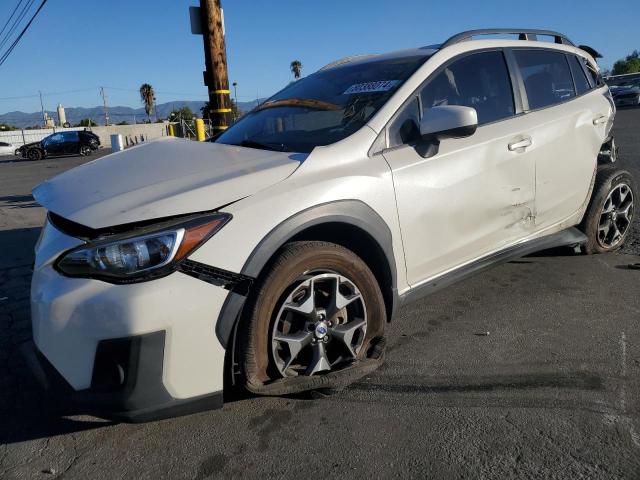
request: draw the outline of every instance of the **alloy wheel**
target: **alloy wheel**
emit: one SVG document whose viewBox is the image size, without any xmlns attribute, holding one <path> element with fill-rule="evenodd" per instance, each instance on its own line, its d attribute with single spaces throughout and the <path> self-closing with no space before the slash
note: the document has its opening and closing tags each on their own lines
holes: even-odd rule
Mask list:
<svg viewBox="0 0 640 480">
<path fill-rule="evenodd" d="M 367 324 L 367 315 L 363 297 L 356 285 L 344 275 L 329 271 L 308 272 L 300 277 L 290 286 L 278 312 L 272 329 L 271 346 L 272 358 L 278 370 L 283 377 L 302 375 L 311 375 L 334 370 L 356 359 L 365 339 Z"/>
<path fill-rule="evenodd" d="M 611 191 L 605 201 L 600 216 L 598 227 L 598 241 L 602 247 L 609 249 L 617 246 L 624 238 L 631 224 L 634 212 L 633 193 L 629 185 L 622 183 L 616 185 Z"/>
</svg>

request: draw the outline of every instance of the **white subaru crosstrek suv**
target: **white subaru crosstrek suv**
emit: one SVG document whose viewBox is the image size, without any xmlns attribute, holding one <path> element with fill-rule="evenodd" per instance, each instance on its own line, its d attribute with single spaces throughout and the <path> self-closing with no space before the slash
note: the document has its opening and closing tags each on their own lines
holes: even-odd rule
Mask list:
<svg viewBox="0 0 640 480">
<path fill-rule="evenodd" d="M 616 149 L 610 136 L 615 107 L 588 47 L 576 47 L 559 32 L 499 29 L 464 32 L 440 45 L 340 60 L 284 88 L 212 141 L 200 143 L 166 137 L 74 168 L 34 188 L 33 195 L 50 212 L 36 248 L 31 297 L 34 348 L 28 357 L 39 378 L 66 401 L 98 416 L 142 421 L 222 406 L 224 387 L 236 386 L 261 395 L 280 395 L 315 389 L 338 388 L 375 369 L 384 358 L 384 330 L 397 308 L 490 265 L 553 246 L 574 246 L 586 253 L 609 252 L 621 246 L 631 227 L 635 191 L 630 173 L 615 168 Z M 516 34 L 514 39 L 480 39 L 487 34 Z"/>
</svg>

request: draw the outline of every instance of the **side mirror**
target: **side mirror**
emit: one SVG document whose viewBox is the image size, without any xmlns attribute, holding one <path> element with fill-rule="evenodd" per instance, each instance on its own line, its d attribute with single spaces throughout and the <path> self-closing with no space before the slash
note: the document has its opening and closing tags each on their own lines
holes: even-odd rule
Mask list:
<svg viewBox="0 0 640 480">
<path fill-rule="evenodd" d="M 472 107 L 460 106 L 437 106 L 425 110 L 420 123 L 420 134 L 427 140 L 434 140 L 438 141 L 449 138 L 461 138 L 470 136 L 474 134 L 477 128 L 478 123 L 476 110 Z"/>
<path fill-rule="evenodd" d="M 461 106 L 435 106 L 424 111 L 423 116 L 420 122 L 420 133 L 422 140 L 415 147 L 418 154 L 425 158 L 433 156 L 438 153 L 440 141 L 449 138 L 461 138 L 470 136 L 474 134 L 478 126 L 477 113 L 475 109 L 471 107 Z"/>
</svg>

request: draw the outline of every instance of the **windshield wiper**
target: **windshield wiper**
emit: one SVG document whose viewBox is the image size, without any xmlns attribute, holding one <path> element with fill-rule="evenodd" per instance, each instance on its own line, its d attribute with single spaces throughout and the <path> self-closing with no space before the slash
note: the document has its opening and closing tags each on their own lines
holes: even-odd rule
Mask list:
<svg viewBox="0 0 640 480">
<path fill-rule="evenodd" d="M 252 140 L 244 140 L 239 143 L 234 145 L 242 146 L 243 147 L 260 149 L 274 151 L 287 152 L 292 151 L 286 147 L 282 144 L 273 144 L 260 142 Z"/>
<path fill-rule="evenodd" d="M 284 99 L 269 101 L 258 106 L 253 110 L 257 112 L 261 110 L 279 107 L 299 107 L 330 111 L 341 110 L 343 107 L 339 105 L 319 100 L 298 98 L 290 98 L 288 99 Z"/>
</svg>

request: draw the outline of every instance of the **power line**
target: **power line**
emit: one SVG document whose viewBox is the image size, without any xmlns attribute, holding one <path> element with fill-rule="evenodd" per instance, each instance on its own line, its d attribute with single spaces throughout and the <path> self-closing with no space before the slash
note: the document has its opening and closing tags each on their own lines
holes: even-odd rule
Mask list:
<svg viewBox="0 0 640 480">
<path fill-rule="evenodd" d="M 2 97 L 1 96 L 0 101 L 5 100 L 23 99 L 26 98 L 33 98 L 38 97 L 38 94 L 34 94 L 30 95 L 15 96 L 9 97 Z"/>
<path fill-rule="evenodd" d="M 0 66 L 2 66 L 5 61 L 19 42 L 33 22 L 38 14 L 42 9 L 47 2 L 47 0 L 43 0 L 40 5 L 31 18 L 19 35 L 6 52 L 0 58 Z"/>
<path fill-rule="evenodd" d="M 9 40 L 14 32 L 29 10 L 33 4 L 35 0 L 28 0 L 28 3 L 26 3 L 20 12 L 3 39 L 0 42 L 0 48 L 1 50 Z"/>
<path fill-rule="evenodd" d="M 16 5 L 16 6 L 5 24 L 0 32 L 0 36 L 2 36 L 2 35 L 11 21 L 11 20 L 20 6 L 24 0 L 19 0 Z"/>
<path fill-rule="evenodd" d="M 166 95 L 179 95 L 192 96 L 208 97 L 208 94 L 196 93 L 173 92 L 171 91 L 162 91 L 154 90 L 154 92 L 159 94 Z M 113 90 L 122 91 L 139 92 L 139 89 L 131 88 L 124 88 L 118 87 L 106 86 L 104 87 Z"/>
</svg>

